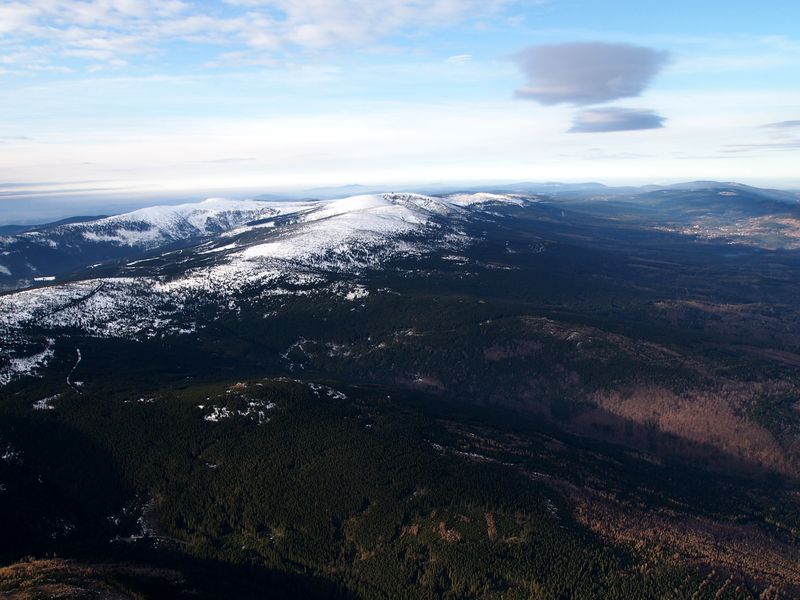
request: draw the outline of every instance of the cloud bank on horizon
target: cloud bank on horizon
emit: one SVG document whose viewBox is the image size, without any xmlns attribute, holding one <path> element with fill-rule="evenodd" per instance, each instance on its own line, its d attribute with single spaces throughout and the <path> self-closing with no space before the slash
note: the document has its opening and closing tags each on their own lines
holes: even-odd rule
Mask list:
<svg viewBox="0 0 800 600">
<path fill-rule="evenodd" d="M 153 194 L 185 190 L 286 189 L 355 182 L 404 186 L 422 182 L 582 179 L 660 181 L 701 178 L 735 179 L 800 187 L 796 168 L 800 139 L 800 3 L 776 0 L 768 11 L 743 0 L 657 3 L 645 10 L 634 0 L 591 3 L 569 0 L 235 0 L 0 0 L 0 219 L 6 202 L 43 195 L 69 202 L 73 190 L 125 190 Z"/>
</svg>

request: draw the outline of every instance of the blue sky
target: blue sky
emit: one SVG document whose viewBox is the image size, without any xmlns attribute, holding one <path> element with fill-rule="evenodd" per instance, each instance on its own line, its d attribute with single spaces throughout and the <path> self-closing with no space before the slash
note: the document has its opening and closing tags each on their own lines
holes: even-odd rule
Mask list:
<svg viewBox="0 0 800 600">
<path fill-rule="evenodd" d="M 780 187 L 800 187 L 800 2 L 775 0 L 758 3 L 741 1 L 459 0 L 385 0 L 366 3 L 349 0 L 0 0 L 0 222 L 46 198 L 72 213 L 70 202 L 87 202 L 87 190 L 97 189 L 97 202 L 142 195 L 149 199 L 294 190 L 350 183 L 408 188 L 434 182 L 466 183 L 535 180 L 598 180 L 608 182 L 662 182 L 695 179 L 731 179 Z"/>
</svg>

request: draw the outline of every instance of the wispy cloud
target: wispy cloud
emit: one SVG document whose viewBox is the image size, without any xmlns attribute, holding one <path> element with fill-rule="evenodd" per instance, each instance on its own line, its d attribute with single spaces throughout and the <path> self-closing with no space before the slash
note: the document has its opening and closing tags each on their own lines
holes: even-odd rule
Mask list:
<svg viewBox="0 0 800 600">
<path fill-rule="evenodd" d="M 596 133 L 656 129 L 663 128 L 665 118 L 650 110 L 611 107 L 582 110 L 576 114 L 569 132 L 576 133 Z"/>
<path fill-rule="evenodd" d="M 561 104 L 586 105 L 597 104 L 640 95 L 668 61 L 668 53 L 639 46 L 598 42 L 538 46 L 528 48 L 517 54 L 515 60 L 527 78 L 526 85 L 516 91 L 517 97 L 536 101 L 545 105 Z"/>
<path fill-rule="evenodd" d="M 800 140 L 792 140 L 794 141 L 776 142 L 771 142 L 729 145 L 723 147 L 722 152 L 729 153 L 741 153 L 757 151 L 796 151 L 800 150 Z"/>
<path fill-rule="evenodd" d="M 800 120 L 787 120 L 785 121 L 775 122 L 766 124 L 761 127 L 772 129 L 787 129 L 800 128 Z"/>
<path fill-rule="evenodd" d="M 472 55 L 468 54 L 461 54 L 448 57 L 445 62 L 449 64 L 457 64 L 469 62 L 473 59 Z"/>
<path fill-rule="evenodd" d="M 75 0 L 68 2 L 49 0 L 30 0 L 26 2 L 3 2 L 0 6 L 0 43 L 13 49 L 13 67 L 22 70 L 70 59 L 99 62 L 119 67 L 136 56 L 153 56 L 174 40 L 202 46 L 218 46 L 220 58 L 230 57 L 256 64 L 264 63 L 283 53 L 321 50 L 341 46 L 360 47 L 406 31 L 417 31 L 483 17 L 499 9 L 512 0 L 386 0 L 370 3 L 353 0 L 217 0 L 205 2 L 186 2 L 179 0 Z"/>
<path fill-rule="evenodd" d="M 205 164 L 227 164 L 247 162 L 251 162 L 257 159 L 254 157 L 232 157 L 230 158 L 223 158 L 207 160 L 197 161 L 197 162 Z"/>
</svg>

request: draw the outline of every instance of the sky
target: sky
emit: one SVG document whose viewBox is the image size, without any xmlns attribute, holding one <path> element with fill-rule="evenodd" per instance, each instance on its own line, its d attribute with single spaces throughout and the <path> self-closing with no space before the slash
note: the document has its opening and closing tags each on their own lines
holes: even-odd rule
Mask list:
<svg viewBox="0 0 800 600">
<path fill-rule="evenodd" d="M 701 179 L 733 180 L 771 187 L 800 188 L 800 8 L 798 0 L 635 0 L 67 0 L 0 0 L 0 223 L 110 209 L 125 202 L 289 192 L 350 183 L 404 190 L 432 184 L 472 185 L 527 181 L 600 181 L 606 183 L 663 183 Z"/>
</svg>

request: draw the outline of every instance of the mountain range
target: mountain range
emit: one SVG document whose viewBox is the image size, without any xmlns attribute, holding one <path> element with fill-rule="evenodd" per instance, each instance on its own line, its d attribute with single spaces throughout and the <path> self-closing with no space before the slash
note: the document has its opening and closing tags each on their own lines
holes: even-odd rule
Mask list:
<svg viewBox="0 0 800 600">
<path fill-rule="evenodd" d="M 0 523 L 9 533 L 0 554 L 13 561 L 56 553 L 66 562 L 20 563 L 0 576 L 0 590 L 28 567 L 68 583 L 77 569 L 92 574 L 86 589 L 157 589 L 159 597 L 364 596 L 477 597 L 793 597 L 799 592 L 800 436 L 800 204 L 795 194 L 728 183 L 695 182 L 676 186 L 635 188 L 553 184 L 430 194 L 379 192 L 326 200 L 223 200 L 147 208 L 113 216 L 87 217 L 5 232 L 0 240 L 0 392 Z"/>
</svg>

